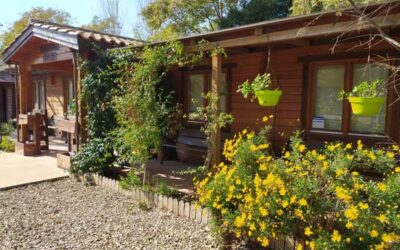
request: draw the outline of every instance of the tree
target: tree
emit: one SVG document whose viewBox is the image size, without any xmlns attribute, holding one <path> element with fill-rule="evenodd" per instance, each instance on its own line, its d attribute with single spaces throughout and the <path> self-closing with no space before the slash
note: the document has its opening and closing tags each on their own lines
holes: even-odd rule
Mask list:
<svg viewBox="0 0 400 250">
<path fill-rule="evenodd" d="M 50 8 L 35 7 L 30 10 L 21 14 L 20 13 L 20 18 L 9 26 L 6 31 L 0 34 L 0 49 L 2 50 L 10 44 L 24 29 L 28 26 L 30 18 L 33 18 L 63 24 L 71 24 L 71 14 L 62 10 Z"/>
<path fill-rule="evenodd" d="M 119 9 L 120 11 L 119 4 L 119 0 L 100 0 L 101 12 L 99 16 L 95 15 L 90 23 L 81 27 L 96 31 L 108 33 L 117 35 L 121 34 L 122 28 L 122 24 L 123 22 L 120 16 Z"/>
<path fill-rule="evenodd" d="M 289 10 L 291 5 L 291 0 L 150 0 L 142 10 L 141 14 L 145 23 L 152 32 L 150 35 L 157 39 L 173 38 L 177 36 L 181 36 L 210 31 L 267 20 L 275 18 L 285 17 L 289 14 Z"/>
<path fill-rule="evenodd" d="M 152 32 L 151 36 L 156 39 L 163 39 L 203 32 L 217 30 L 221 21 L 228 15 L 228 11 L 237 7 L 239 0 L 149 0 L 148 4 L 142 9 L 141 14 L 146 24 Z"/>
<path fill-rule="evenodd" d="M 352 7 L 352 5 L 349 1 L 325 0 L 293 0 L 292 13 L 292 15 L 302 15 L 311 13 L 316 12 L 330 10 L 340 10 L 340 9 Z M 354 3 L 358 5 L 363 4 L 369 4 L 376 3 L 387 2 L 387 0 L 355 0 Z"/>
<path fill-rule="evenodd" d="M 291 4 L 292 0 L 242 0 L 239 4 L 239 8 L 234 8 L 230 10 L 226 18 L 224 18 L 220 24 L 220 28 L 227 28 L 268 20 L 287 17 L 290 13 Z"/>
</svg>

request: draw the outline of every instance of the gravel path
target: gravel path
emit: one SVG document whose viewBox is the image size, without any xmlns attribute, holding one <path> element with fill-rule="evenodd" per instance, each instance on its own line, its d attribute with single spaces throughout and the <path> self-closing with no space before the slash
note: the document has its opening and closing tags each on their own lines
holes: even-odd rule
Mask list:
<svg viewBox="0 0 400 250">
<path fill-rule="evenodd" d="M 193 222 L 166 212 L 155 209 L 144 211 L 138 208 L 138 204 L 122 195 L 93 186 L 87 187 L 80 183 L 70 179 L 46 183 L 5 191 L 0 191 L 0 249 L 120 249 L 213 249 L 217 248 L 214 240 L 206 228 Z"/>
</svg>

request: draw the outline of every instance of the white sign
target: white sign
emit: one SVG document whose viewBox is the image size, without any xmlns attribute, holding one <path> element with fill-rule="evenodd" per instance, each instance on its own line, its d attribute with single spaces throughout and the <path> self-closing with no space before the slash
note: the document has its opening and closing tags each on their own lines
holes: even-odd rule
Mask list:
<svg viewBox="0 0 400 250">
<path fill-rule="evenodd" d="M 323 129 L 324 129 L 325 122 L 324 117 L 319 116 L 315 116 L 314 118 L 313 116 L 312 123 L 312 128 Z"/>
</svg>

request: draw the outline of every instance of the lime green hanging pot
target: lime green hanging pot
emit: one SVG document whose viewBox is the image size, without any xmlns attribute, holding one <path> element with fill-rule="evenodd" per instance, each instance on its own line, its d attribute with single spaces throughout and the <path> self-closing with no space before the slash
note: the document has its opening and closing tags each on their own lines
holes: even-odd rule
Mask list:
<svg viewBox="0 0 400 250">
<path fill-rule="evenodd" d="M 258 100 L 259 105 L 265 107 L 270 107 L 275 106 L 279 103 L 282 92 L 281 90 L 258 90 L 260 91 L 255 91 L 255 94 Z"/>
<path fill-rule="evenodd" d="M 385 101 L 385 97 L 348 97 L 349 102 L 350 102 L 353 114 L 360 116 L 376 116 L 379 112 L 381 110 L 382 106 Z"/>
</svg>

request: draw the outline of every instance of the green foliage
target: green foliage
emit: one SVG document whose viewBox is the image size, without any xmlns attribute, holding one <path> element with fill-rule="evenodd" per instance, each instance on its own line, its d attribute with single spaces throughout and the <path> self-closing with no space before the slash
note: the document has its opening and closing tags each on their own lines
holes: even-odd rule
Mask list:
<svg viewBox="0 0 400 250">
<path fill-rule="evenodd" d="M 58 9 L 38 7 L 31 8 L 32 9 L 21 14 L 19 19 L 10 25 L 6 31 L 0 35 L 0 50 L 3 50 L 7 46 L 26 28 L 29 23 L 29 19 L 32 18 L 63 24 L 67 24 L 71 23 L 71 17 L 70 13 Z"/>
<path fill-rule="evenodd" d="M 129 190 L 136 187 L 140 187 L 142 184 L 142 182 L 138 175 L 133 171 L 130 171 L 128 175 L 129 176 L 123 177 L 122 176 L 121 181 L 119 181 L 119 184 L 121 188 Z"/>
<path fill-rule="evenodd" d="M 93 138 L 88 141 L 84 146 L 82 150 L 72 158 L 71 163 L 71 173 L 74 173 L 82 175 L 86 173 L 98 173 L 103 174 L 105 169 L 112 167 L 116 159 L 116 157 L 113 152 L 114 148 L 114 142 L 112 138 L 107 137 L 105 138 Z"/>
<path fill-rule="evenodd" d="M 253 99 L 255 95 L 255 91 L 264 90 L 270 89 L 272 85 L 270 74 L 265 73 L 261 75 L 259 74 L 254 78 L 252 82 L 250 82 L 247 80 L 239 86 L 237 92 L 240 92 L 247 99 L 250 95 L 252 99 Z"/>
<path fill-rule="evenodd" d="M 386 95 L 386 83 L 382 79 L 378 79 L 371 82 L 367 81 L 364 81 L 360 83 L 353 87 L 352 91 L 348 92 L 342 91 L 339 96 L 339 99 L 343 99 L 347 97 L 381 97 Z"/>
<path fill-rule="evenodd" d="M 93 60 L 87 60 L 81 66 L 84 73 L 85 77 L 82 81 L 82 93 L 80 98 L 86 105 L 87 116 L 86 116 L 88 136 L 88 141 L 73 159 L 72 164 L 72 171 L 77 173 L 96 172 L 103 172 L 107 167 L 112 167 L 116 158 L 114 152 L 116 147 L 114 139 L 111 133 L 117 126 L 116 111 L 112 102 L 113 98 L 120 96 L 122 93 L 119 87 L 119 82 L 126 66 L 131 63 L 132 58 L 132 54 L 122 51 L 106 51 L 98 49 Z"/>
<path fill-rule="evenodd" d="M 230 114 L 224 112 L 220 112 L 218 109 L 219 97 L 213 93 L 209 92 L 202 97 L 207 101 L 208 105 L 204 107 L 202 106 L 197 107 L 196 112 L 190 114 L 190 119 L 196 120 L 200 120 L 204 121 L 204 125 L 202 126 L 201 130 L 206 136 L 207 150 L 207 154 L 205 164 L 205 170 L 208 170 L 215 162 L 215 153 L 218 151 L 215 147 L 215 137 L 220 129 L 224 128 L 228 125 L 233 123 L 234 117 Z"/>
<path fill-rule="evenodd" d="M 182 193 L 181 193 L 176 189 L 169 186 L 168 185 L 165 180 L 161 180 L 156 184 L 158 184 L 155 190 L 156 193 L 169 197 L 176 198 L 178 198 L 182 196 Z"/>
<path fill-rule="evenodd" d="M 228 13 L 224 19 L 220 23 L 220 28 L 226 28 L 244 25 L 268 20 L 287 17 L 290 14 L 291 0 L 243 0 L 238 3 L 237 7 L 230 9 Z"/>
<path fill-rule="evenodd" d="M 15 130 L 13 126 L 12 127 L 12 123 L 11 121 L 7 123 L 1 123 L 0 126 L 0 139 L 3 136 L 8 136 Z"/>
<path fill-rule="evenodd" d="M 117 112 L 117 118 L 119 127 L 113 133 L 117 141 L 119 157 L 132 164 L 144 164 L 151 156 L 152 152 L 159 150 L 166 135 L 169 129 L 168 127 L 171 113 L 175 112 L 171 102 L 172 92 L 167 90 L 164 83 L 165 77 L 169 69 L 173 66 L 177 65 L 182 66 L 190 64 L 202 58 L 202 54 L 188 55 L 184 52 L 184 46 L 179 42 L 170 42 L 163 45 L 143 47 L 143 50 L 135 52 L 136 62 L 130 65 L 125 69 L 124 81 L 121 81 L 122 87 L 124 91 L 123 95 L 115 97 L 114 101 Z"/>
<path fill-rule="evenodd" d="M 4 136 L 0 137 L 0 151 L 9 152 L 14 152 L 15 150 L 15 143 L 7 136 Z"/>
<path fill-rule="evenodd" d="M 269 245 L 269 240 L 294 236 L 303 240 L 312 249 L 396 249 L 400 242 L 400 219 L 398 215 L 400 211 L 400 193 L 398 189 L 400 182 L 400 166 L 394 155 L 400 153 L 400 146 L 395 146 L 385 149 L 366 148 L 359 140 L 357 144 L 327 143 L 321 151 L 307 149 L 303 141 L 297 136 L 292 137 L 290 143 L 291 151 L 283 151 L 283 157 L 273 158 L 268 150 L 270 145 L 256 140 L 261 135 L 245 131 L 226 143 L 224 153 L 226 160 L 213 170 L 208 177 L 197 183 L 200 203 L 209 209 L 216 219 L 219 233 L 233 233 L 238 237 L 254 239 L 265 247 Z M 368 178 L 362 175 L 366 169 L 381 173 L 384 178 Z"/>
<path fill-rule="evenodd" d="M 330 10 L 335 10 L 339 11 L 342 9 L 351 7 L 351 3 L 347 0 L 293 0 L 292 11 L 292 15 L 300 15 L 309 14 L 315 12 Z M 353 0 L 358 5 L 371 4 L 376 3 L 389 2 L 386 0 Z"/>
</svg>

